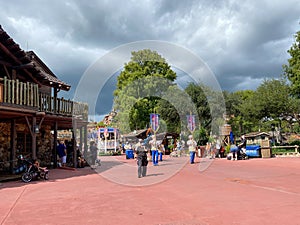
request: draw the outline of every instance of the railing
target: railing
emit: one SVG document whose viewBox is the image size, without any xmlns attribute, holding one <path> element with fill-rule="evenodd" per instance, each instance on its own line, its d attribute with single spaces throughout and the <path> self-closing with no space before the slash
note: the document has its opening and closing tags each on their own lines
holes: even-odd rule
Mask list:
<svg viewBox="0 0 300 225">
<path fill-rule="evenodd" d="M 87 120 L 88 118 L 88 106 L 86 103 L 82 103 L 76 102 L 62 98 L 55 98 L 47 94 L 41 93 L 39 91 L 38 85 L 28 82 L 25 83 L 18 80 L 11 80 L 6 77 L 2 78 L 4 84 L 0 83 L 0 104 L 4 103 L 7 105 L 22 107 L 28 107 L 38 111 L 69 116 L 81 116 L 81 118 Z"/>
<path fill-rule="evenodd" d="M 22 106 L 26 106 L 38 108 L 39 107 L 38 94 L 39 96 L 38 86 L 39 85 L 28 82 L 24 83 L 19 81 L 20 80 L 11 80 L 6 78 L 8 77 L 4 77 L 3 82 L 2 95 L 0 94 L 2 97 L 2 102 L 19 105 Z"/>
<path fill-rule="evenodd" d="M 55 98 L 46 94 L 40 94 L 40 111 L 57 114 L 68 115 L 79 116 L 81 115 L 83 119 L 87 119 L 88 117 L 88 105 L 85 103 L 80 103 L 69 100 L 67 100 L 63 98 Z"/>
<path fill-rule="evenodd" d="M 294 145 L 292 146 L 274 146 L 270 147 L 273 149 L 271 150 L 276 149 L 294 149 L 294 152 L 297 153 L 299 152 L 298 148 L 299 150 L 299 146 L 298 145 Z"/>
</svg>

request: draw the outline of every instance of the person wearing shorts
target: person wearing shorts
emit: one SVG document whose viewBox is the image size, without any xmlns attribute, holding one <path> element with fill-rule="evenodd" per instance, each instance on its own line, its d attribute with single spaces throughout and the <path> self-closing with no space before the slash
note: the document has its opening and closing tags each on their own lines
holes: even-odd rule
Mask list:
<svg viewBox="0 0 300 225">
<path fill-rule="evenodd" d="M 67 154 L 66 145 L 65 145 L 63 140 L 62 139 L 57 147 L 57 153 L 61 161 L 62 165 L 62 166 L 66 166 L 66 162 Z"/>
</svg>

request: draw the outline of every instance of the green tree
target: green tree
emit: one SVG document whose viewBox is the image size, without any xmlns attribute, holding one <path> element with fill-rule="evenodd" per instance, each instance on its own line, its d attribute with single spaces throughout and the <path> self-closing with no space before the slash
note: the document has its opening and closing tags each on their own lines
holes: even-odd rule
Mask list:
<svg viewBox="0 0 300 225">
<path fill-rule="evenodd" d="M 234 133 L 238 136 L 239 136 L 243 133 L 248 132 L 252 130 L 253 121 L 257 120 L 254 118 L 255 112 L 253 109 L 253 97 L 255 92 L 251 90 L 240 90 L 242 91 L 230 92 L 223 92 L 224 94 L 226 105 L 226 111 L 227 115 L 229 118 L 229 123 L 231 126 Z"/>
<path fill-rule="evenodd" d="M 114 93 L 114 108 L 119 112 L 115 119 L 115 122 L 124 133 L 135 129 L 144 129 L 149 123 L 149 115 L 158 111 L 157 105 L 163 95 L 170 86 L 173 86 L 176 78 L 176 73 L 171 68 L 163 57 L 156 52 L 149 49 L 146 49 L 132 52 L 131 61 L 125 64 L 124 68 L 121 72 L 117 79 L 117 87 Z"/>
<path fill-rule="evenodd" d="M 169 132 L 181 133 L 181 131 L 187 131 L 187 126 L 186 115 L 191 113 L 196 114 L 196 109 L 189 95 L 182 90 L 178 86 L 170 86 L 166 92 L 162 97 L 162 98 L 158 103 L 157 107 L 157 111 L 161 116 L 162 119 L 166 122 Z"/>
<path fill-rule="evenodd" d="M 269 118 L 278 119 L 281 115 L 290 111 L 291 109 L 291 104 L 290 89 L 285 80 L 267 79 L 269 80 L 264 80 L 262 84 L 258 87 L 255 93 L 253 100 L 253 105 L 255 108 L 253 109 L 256 114 L 256 119 Z"/>
<path fill-rule="evenodd" d="M 201 83 L 199 84 L 191 83 L 186 87 L 185 91 L 191 98 L 194 105 L 196 109 L 199 121 L 196 121 L 197 127 L 195 134 L 196 140 L 201 144 L 205 143 L 210 134 L 215 135 L 219 134 L 219 127 L 224 124 L 223 114 L 225 113 L 225 106 L 224 102 L 223 93 L 215 90 Z"/>
<path fill-rule="evenodd" d="M 284 73 L 284 74 L 288 79 L 291 83 L 292 93 L 298 98 L 300 98 L 300 31 L 298 31 L 295 36 L 295 41 L 291 47 L 287 52 L 290 54 L 291 58 L 289 59 L 288 60 L 288 65 L 283 65 Z"/>
<path fill-rule="evenodd" d="M 191 98 L 193 103 L 195 104 L 197 110 L 198 116 L 198 117 L 202 119 L 199 122 L 200 126 L 206 129 L 207 127 L 208 129 L 211 123 L 211 116 L 210 109 L 207 97 L 204 91 L 205 88 L 206 90 L 209 89 L 202 84 L 199 84 L 191 83 L 186 87 L 185 91 Z"/>
</svg>

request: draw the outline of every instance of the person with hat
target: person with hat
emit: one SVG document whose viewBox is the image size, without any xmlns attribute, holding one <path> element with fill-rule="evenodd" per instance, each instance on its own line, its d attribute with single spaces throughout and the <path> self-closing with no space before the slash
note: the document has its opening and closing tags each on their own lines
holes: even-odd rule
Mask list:
<svg viewBox="0 0 300 225">
<path fill-rule="evenodd" d="M 139 142 L 138 144 L 137 144 L 135 149 L 137 157 L 138 173 L 138 178 L 145 177 L 147 172 L 148 159 L 147 158 L 147 150 L 144 143 L 140 141 Z"/>
</svg>

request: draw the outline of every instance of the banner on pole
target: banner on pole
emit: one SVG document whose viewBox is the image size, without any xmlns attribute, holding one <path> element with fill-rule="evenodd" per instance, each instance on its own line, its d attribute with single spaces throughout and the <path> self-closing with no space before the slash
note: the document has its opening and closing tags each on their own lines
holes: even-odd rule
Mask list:
<svg viewBox="0 0 300 225">
<path fill-rule="evenodd" d="M 156 132 L 158 130 L 159 126 L 159 114 L 155 114 L 153 113 L 151 114 L 150 115 L 150 125 L 153 131 Z"/>
<path fill-rule="evenodd" d="M 194 131 L 196 127 L 195 122 L 195 115 L 187 115 L 187 122 L 188 126 L 187 124 L 189 130 L 191 131 L 189 132 L 193 132 Z"/>
</svg>

